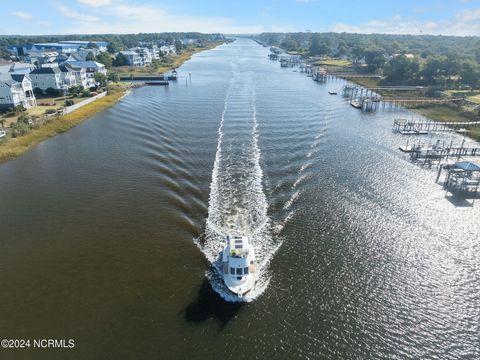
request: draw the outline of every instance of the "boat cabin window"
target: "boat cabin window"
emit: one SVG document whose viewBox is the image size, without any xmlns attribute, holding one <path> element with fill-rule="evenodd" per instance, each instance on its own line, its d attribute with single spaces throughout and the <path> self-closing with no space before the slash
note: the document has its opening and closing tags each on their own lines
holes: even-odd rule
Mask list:
<svg viewBox="0 0 480 360">
<path fill-rule="evenodd" d="M 238 275 L 242 275 L 242 268 L 237 268 L 236 271 L 237 276 Z"/>
<path fill-rule="evenodd" d="M 249 269 L 250 268 L 246 267 L 244 269 L 244 273 L 246 276 L 249 272 Z"/>
<path fill-rule="evenodd" d="M 231 275 L 235 275 L 235 270 L 232 266 L 230 269 L 230 273 Z"/>
</svg>

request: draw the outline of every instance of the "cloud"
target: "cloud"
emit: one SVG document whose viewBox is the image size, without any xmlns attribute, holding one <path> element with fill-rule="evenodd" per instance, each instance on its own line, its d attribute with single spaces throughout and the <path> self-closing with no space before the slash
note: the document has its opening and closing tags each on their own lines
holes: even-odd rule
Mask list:
<svg viewBox="0 0 480 360">
<path fill-rule="evenodd" d="M 128 33 L 151 32 L 192 32 L 196 31 L 201 32 L 238 33 L 255 33 L 267 31 L 284 31 L 291 30 L 284 27 L 257 25 L 238 25 L 234 19 L 228 17 L 208 16 L 193 16 L 172 14 L 161 8 L 155 5 L 145 4 L 131 5 L 125 2 L 115 2 L 111 1 L 109 6 L 91 10 L 88 15 L 81 14 L 70 9 L 62 5 L 58 5 L 58 9 L 66 16 L 75 20 L 71 22 L 71 26 L 65 30 L 65 33 Z M 78 1 L 89 2 L 94 0 L 80 0 Z"/>
<path fill-rule="evenodd" d="M 106 6 L 111 4 L 113 2 L 110 0 L 77 0 L 77 2 L 83 5 L 89 6 L 92 7 L 101 7 Z"/>
<path fill-rule="evenodd" d="M 16 12 L 12 12 L 11 14 L 17 17 L 27 20 L 31 20 L 35 17 L 31 14 L 23 11 L 14 11 Z"/>
<path fill-rule="evenodd" d="M 76 12 L 76 11 L 63 5 L 57 5 L 57 9 L 66 17 L 80 21 L 89 23 L 98 21 L 100 19 L 97 17 L 93 16 L 83 13 Z"/>
<path fill-rule="evenodd" d="M 339 32 L 362 33 L 378 33 L 401 34 L 419 34 L 446 35 L 467 36 L 480 35 L 480 8 L 458 12 L 450 19 L 434 21 L 423 21 L 410 17 L 395 16 L 387 19 L 378 19 L 372 20 L 356 25 L 342 23 L 338 23 L 333 26 L 332 31 Z"/>
</svg>

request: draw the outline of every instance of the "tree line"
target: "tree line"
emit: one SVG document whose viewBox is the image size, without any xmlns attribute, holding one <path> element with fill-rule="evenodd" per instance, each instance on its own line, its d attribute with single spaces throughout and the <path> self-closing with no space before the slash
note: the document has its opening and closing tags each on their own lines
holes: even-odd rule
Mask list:
<svg viewBox="0 0 480 360">
<path fill-rule="evenodd" d="M 311 56 L 325 56 L 349 59 L 353 64 L 364 63 L 368 70 L 382 74 L 385 78 L 383 83 L 392 84 L 406 84 L 433 85 L 443 87 L 457 87 L 462 84 L 472 87 L 480 86 L 480 37 L 467 37 L 423 35 L 354 34 L 342 33 L 262 33 L 256 38 L 264 44 L 278 46 L 288 51 L 295 51 Z"/>
</svg>

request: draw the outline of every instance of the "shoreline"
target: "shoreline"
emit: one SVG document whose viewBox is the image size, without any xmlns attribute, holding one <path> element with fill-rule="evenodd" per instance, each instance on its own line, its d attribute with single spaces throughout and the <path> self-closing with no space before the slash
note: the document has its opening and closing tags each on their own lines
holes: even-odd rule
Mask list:
<svg viewBox="0 0 480 360">
<path fill-rule="evenodd" d="M 86 105 L 68 114 L 54 117 L 49 122 L 34 130 L 20 137 L 9 139 L 0 145 L 0 164 L 4 163 L 17 157 L 23 154 L 45 140 L 67 131 L 76 126 L 100 112 L 101 112 L 114 105 L 123 97 L 124 92 L 109 94 Z"/>
<path fill-rule="evenodd" d="M 65 132 L 87 120 L 96 114 L 101 112 L 113 106 L 128 95 L 132 90 L 126 89 L 123 91 L 114 92 L 92 102 L 68 114 L 57 116 L 37 129 L 35 129 L 24 135 L 16 138 L 9 138 L 0 142 L 0 165 L 20 156 L 42 142 L 57 135 Z M 195 54 L 205 50 L 210 50 L 224 43 L 225 42 L 212 44 L 203 48 L 196 48 L 181 55 L 176 59 L 172 65 L 162 68 L 163 72 L 169 71 L 180 66 L 191 58 Z"/>
<path fill-rule="evenodd" d="M 172 63 L 163 65 L 159 67 L 154 71 L 152 71 L 148 68 L 129 67 L 129 66 L 124 67 L 114 68 L 120 76 L 133 75 L 159 75 L 175 69 L 181 66 L 182 64 L 191 59 L 192 56 L 203 51 L 210 50 L 215 48 L 225 43 L 225 41 L 220 42 L 216 42 L 208 45 L 204 47 L 198 47 L 192 48 L 187 50 L 183 53 L 174 57 Z"/>
</svg>

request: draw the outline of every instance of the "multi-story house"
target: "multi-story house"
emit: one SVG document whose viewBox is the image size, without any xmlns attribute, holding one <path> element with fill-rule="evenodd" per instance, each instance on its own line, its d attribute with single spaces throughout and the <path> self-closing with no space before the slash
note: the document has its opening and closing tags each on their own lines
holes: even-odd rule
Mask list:
<svg viewBox="0 0 480 360">
<path fill-rule="evenodd" d="M 81 85 L 85 88 L 89 88 L 95 85 L 94 81 L 91 80 L 91 78 L 87 78 L 86 71 L 86 69 L 82 67 L 77 67 L 73 66 L 73 67 L 68 63 L 67 62 L 64 66 L 69 69 L 75 78 L 75 82 L 77 86 Z"/>
<path fill-rule="evenodd" d="M 30 76 L 32 83 L 33 88 L 38 88 L 45 91 L 49 88 L 51 88 L 62 91 L 66 91 L 72 86 L 76 85 L 75 76 L 74 74 L 64 67 L 62 68 L 58 66 L 53 66 L 49 67 L 43 67 L 35 70 L 30 73 Z"/>
<path fill-rule="evenodd" d="M 139 54 L 133 51 L 121 51 L 120 53 L 125 56 L 125 57 L 127 61 L 127 65 L 132 66 L 143 66 L 142 63 L 143 65 L 142 59 Z"/>
<path fill-rule="evenodd" d="M 4 73 L 0 75 L 0 111 L 6 111 L 14 108 L 20 105 L 27 109 L 33 106 L 36 106 L 36 100 L 34 95 L 31 81 L 29 75 L 21 74 Z"/>
<path fill-rule="evenodd" d="M 62 65 L 66 66 L 74 72 L 78 72 L 81 76 L 82 69 L 84 69 L 85 75 L 85 79 L 82 84 L 86 88 L 88 88 L 96 86 L 96 82 L 94 78 L 95 73 L 101 73 L 105 75 L 107 74 L 107 71 L 105 65 L 94 61 L 71 61 L 67 60 L 67 61 L 61 64 Z M 77 85 L 81 85 L 80 84 L 77 80 Z"/>
</svg>

